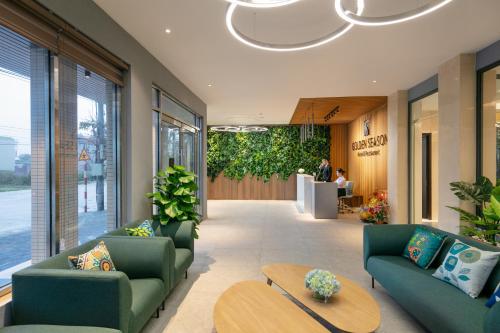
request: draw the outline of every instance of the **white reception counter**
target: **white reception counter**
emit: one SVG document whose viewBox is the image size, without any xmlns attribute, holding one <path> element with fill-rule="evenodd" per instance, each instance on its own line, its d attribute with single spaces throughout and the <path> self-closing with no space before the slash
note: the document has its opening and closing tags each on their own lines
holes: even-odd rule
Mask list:
<svg viewBox="0 0 500 333">
<path fill-rule="evenodd" d="M 309 213 L 316 219 L 336 219 L 338 214 L 337 205 L 338 188 L 336 182 L 322 182 L 314 181 L 314 177 L 310 175 L 298 174 L 297 177 L 297 207 L 300 213 Z"/>
</svg>

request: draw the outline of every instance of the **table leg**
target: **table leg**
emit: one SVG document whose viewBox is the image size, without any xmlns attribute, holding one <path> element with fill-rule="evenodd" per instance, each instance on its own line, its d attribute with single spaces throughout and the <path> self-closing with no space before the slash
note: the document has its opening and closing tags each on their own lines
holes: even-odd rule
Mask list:
<svg viewBox="0 0 500 333">
<path fill-rule="evenodd" d="M 267 278 L 267 283 L 270 287 L 272 284 L 272 280 L 269 278 Z"/>
</svg>

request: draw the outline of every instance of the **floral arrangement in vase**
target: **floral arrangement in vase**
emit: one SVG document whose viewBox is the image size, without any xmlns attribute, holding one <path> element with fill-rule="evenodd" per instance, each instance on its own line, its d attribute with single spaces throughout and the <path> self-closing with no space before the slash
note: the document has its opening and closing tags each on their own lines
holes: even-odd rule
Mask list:
<svg viewBox="0 0 500 333">
<path fill-rule="evenodd" d="M 375 191 L 369 199 L 368 204 L 361 207 L 359 215 L 361 220 L 368 223 L 382 224 L 387 223 L 389 212 L 389 206 L 387 200 L 387 196 L 386 192 L 380 191 Z"/>
<path fill-rule="evenodd" d="M 305 287 L 313 292 L 313 297 L 326 303 L 331 296 L 339 292 L 341 287 L 341 283 L 336 279 L 335 275 L 328 271 L 319 269 L 315 269 L 308 272 L 305 277 Z"/>
</svg>

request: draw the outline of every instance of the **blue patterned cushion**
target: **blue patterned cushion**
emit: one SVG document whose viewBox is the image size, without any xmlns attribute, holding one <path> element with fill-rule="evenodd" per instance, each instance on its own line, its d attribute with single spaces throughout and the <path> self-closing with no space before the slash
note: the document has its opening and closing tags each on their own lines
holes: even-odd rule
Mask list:
<svg viewBox="0 0 500 333">
<path fill-rule="evenodd" d="M 427 229 L 421 227 L 417 227 L 413 235 L 407 244 L 404 251 L 403 256 L 408 258 L 416 263 L 420 267 L 427 269 L 435 258 L 443 244 L 446 235 L 439 234 Z"/>
<path fill-rule="evenodd" d="M 500 256 L 500 252 L 484 251 L 461 242 L 456 239 L 442 264 L 436 271 L 433 276 L 459 288 L 471 297 L 475 298 L 479 295 L 485 284 L 491 272 L 496 265 Z"/>
<path fill-rule="evenodd" d="M 495 303 L 500 302 L 500 283 L 499 283 L 496 288 L 494 292 L 489 299 L 486 304 L 486 306 L 491 308 Z"/>
<path fill-rule="evenodd" d="M 149 220 L 145 220 L 144 222 L 139 225 L 135 228 L 126 228 L 126 232 L 127 232 L 129 236 L 146 237 L 154 237 L 155 233 Z"/>
</svg>

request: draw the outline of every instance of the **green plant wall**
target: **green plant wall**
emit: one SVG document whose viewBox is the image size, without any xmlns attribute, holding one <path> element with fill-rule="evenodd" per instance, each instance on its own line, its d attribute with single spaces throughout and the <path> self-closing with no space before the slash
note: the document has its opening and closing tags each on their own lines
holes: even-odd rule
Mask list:
<svg viewBox="0 0 500 333">
<path fill-rule="evenodd" d="M 266 183 L 275 174 L 285 181 L 300 168 L 304 169 L 306 173 L 311 174 L 316 171 L 323 158 L 329 159 L 330 153 L 329 146 L 329 126 L 315 126 L 315 133 L 314 138 L 300 144 L 300 126 L 273 126 L 267 132 L 253 133 L 208 132 L 208 140 L 207 163 L 208 175 L 213 181 L 222 171 L 227 178 L 242 180 L 246 174 L 263 179 Z"/>
</svg>

